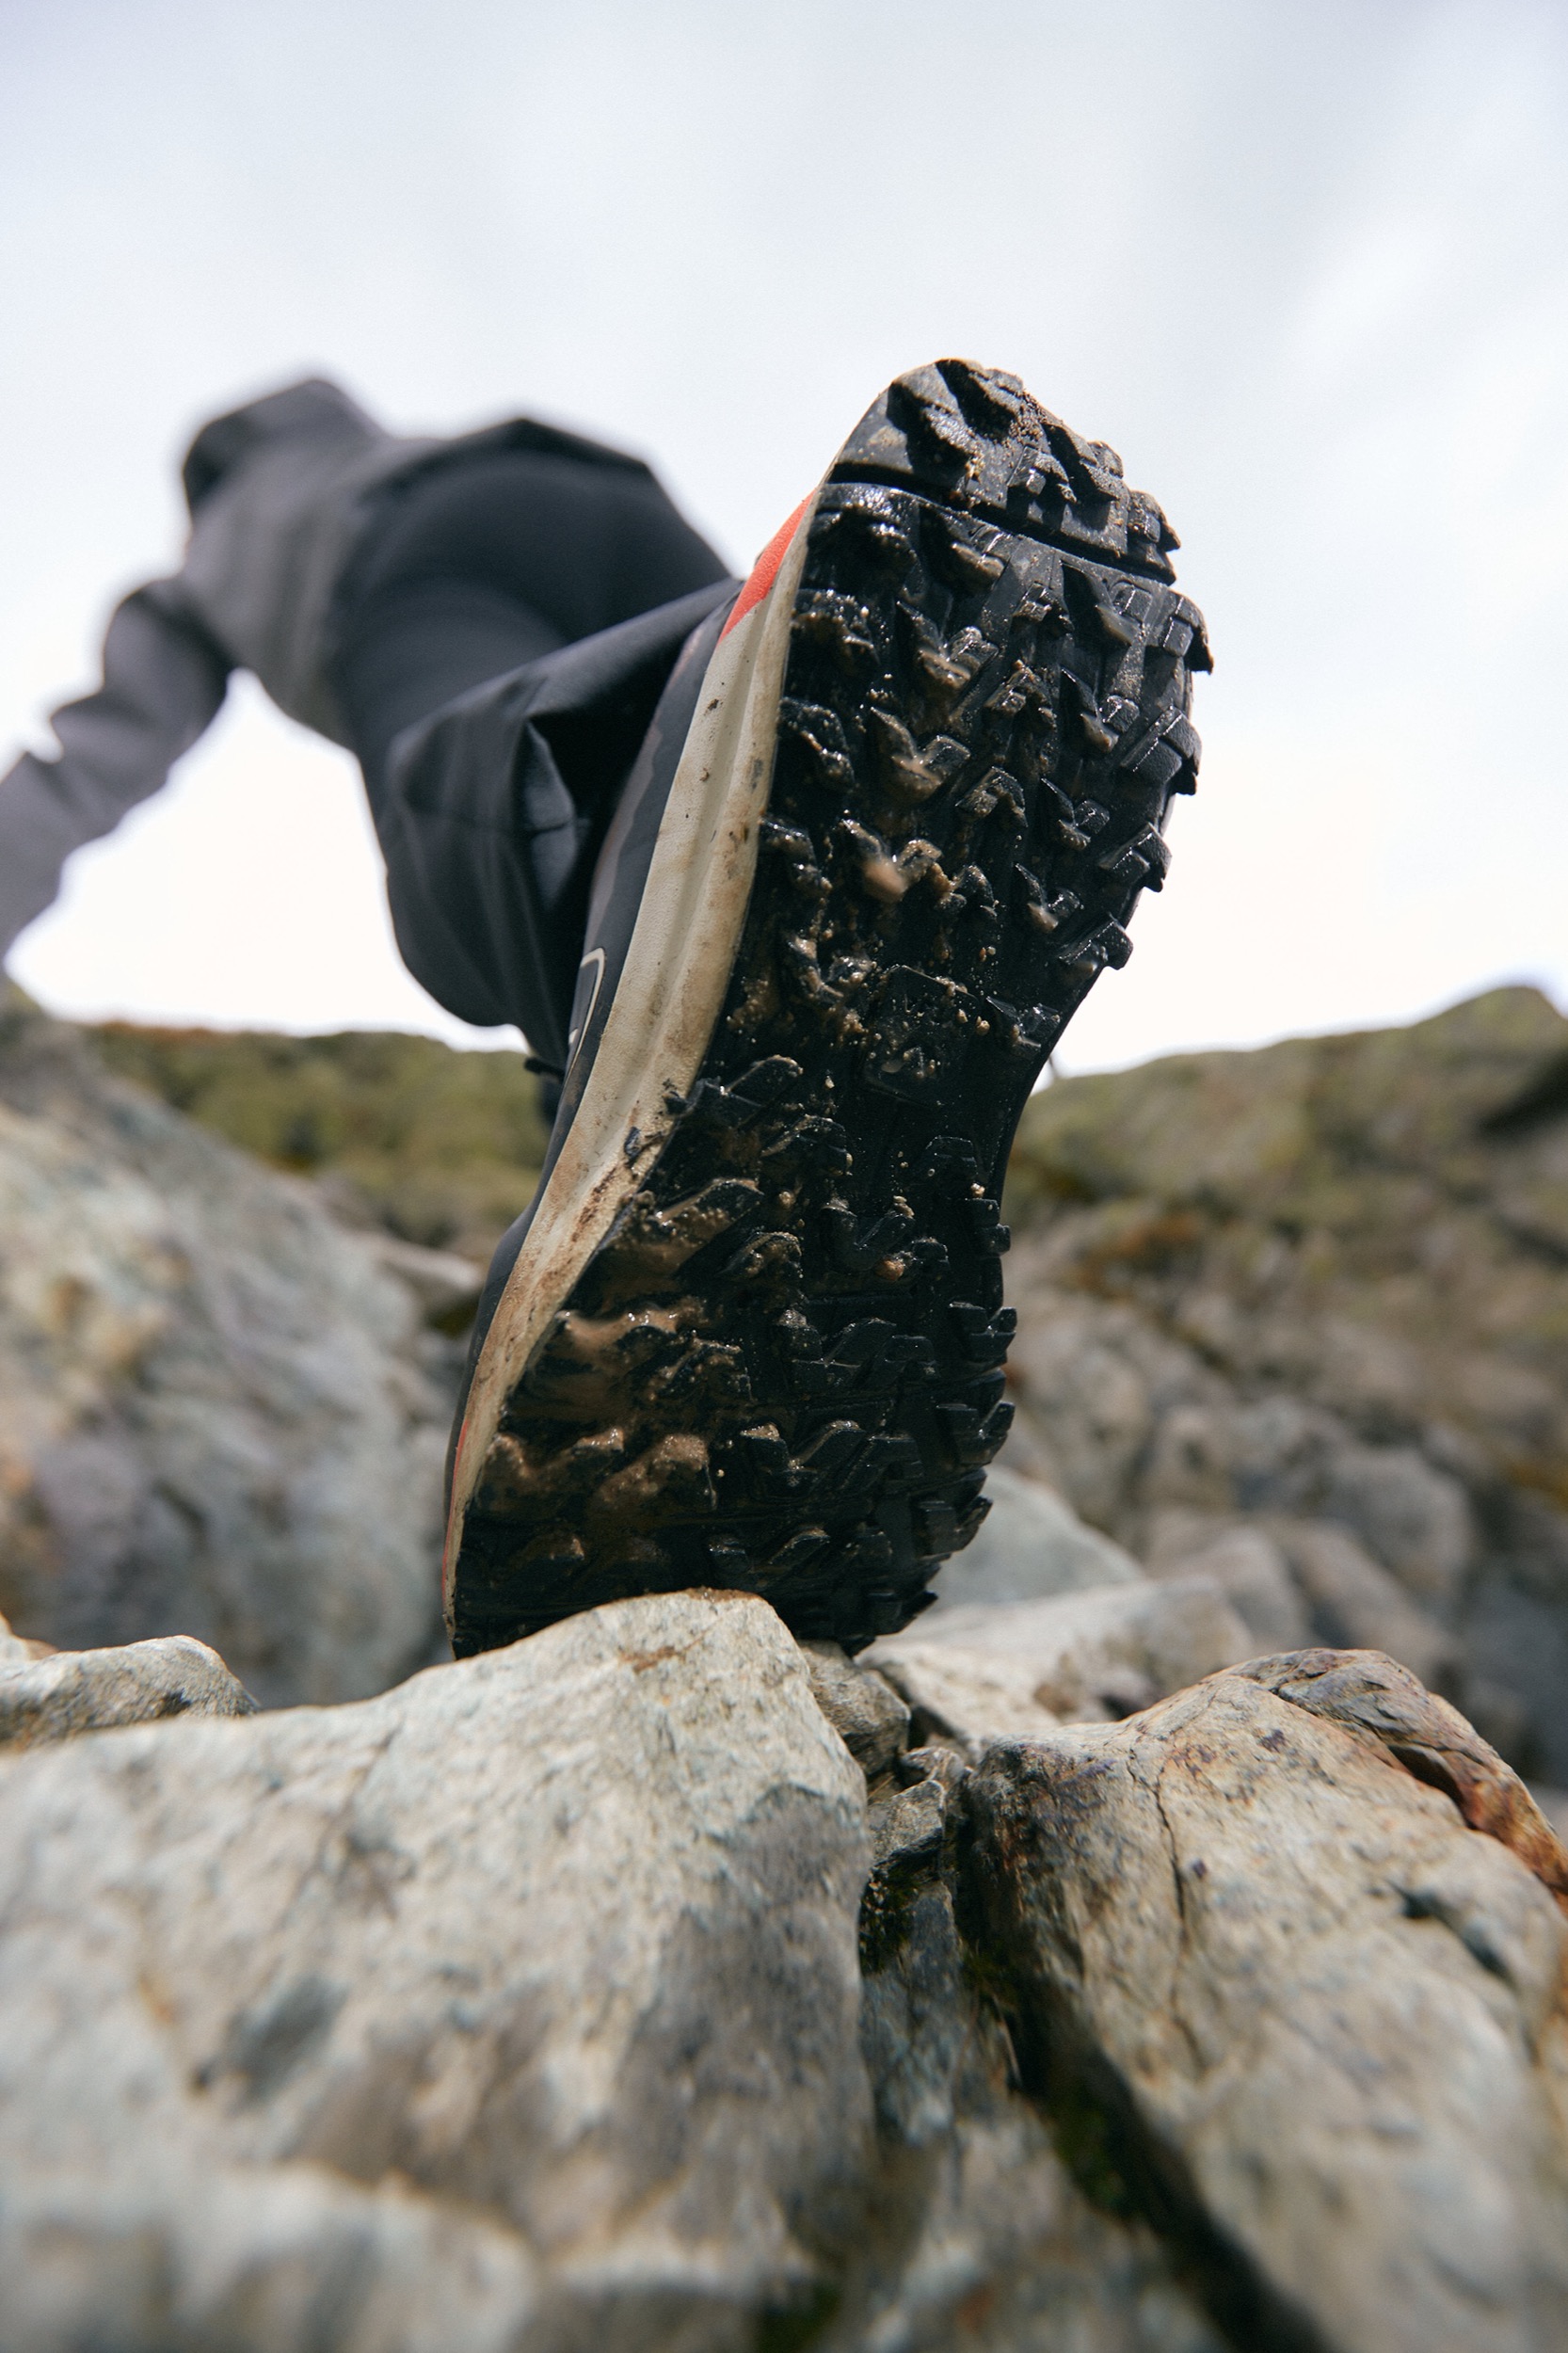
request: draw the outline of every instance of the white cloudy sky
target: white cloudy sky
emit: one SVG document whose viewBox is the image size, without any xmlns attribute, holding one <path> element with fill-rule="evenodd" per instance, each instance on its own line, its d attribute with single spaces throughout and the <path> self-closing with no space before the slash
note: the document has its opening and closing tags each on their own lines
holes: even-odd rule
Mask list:
<svg viewBox="0 0 1568 2353">
<path fill-rule="evenodd" d="M 328 370 L 398 426 L 445 429 L 525 408 L 641 448 L 733 564 L 744 568 L 888 375 L 946 351 L 1009 366 L 1163 500 L 1185 541 L 1183 582 L 1208 611 L 1219 659 L 1197 712 L 1208 748 L 1200 798 L 1176 811 L 1171 887 L 1141 908 L 1131 966 L 1102 982 L 1065 1044 L 1067 1067 L 1112 1064 L 1179 1047 L 1413 1016 L 1500 978 L 1532 978 L 1567 1002 L 1563 600 L 1568 566 L 1568 16 L 1560 0 L 0 0 L 0 306 L 9 360 L 0 398 L 0 736 L 38 744 L 48 706 L 87 680 L 113 596 L 178 553 L 174 461 L 203 414 L 306 370 Z M 167 794 L 73 865 L 64 898 L 13 952 L 16 977 L 60 1011 L 312 1028 L 386 1023 L 461 1035 L 396 965 L 353 768 L 241 691 Z"/>
</svg>

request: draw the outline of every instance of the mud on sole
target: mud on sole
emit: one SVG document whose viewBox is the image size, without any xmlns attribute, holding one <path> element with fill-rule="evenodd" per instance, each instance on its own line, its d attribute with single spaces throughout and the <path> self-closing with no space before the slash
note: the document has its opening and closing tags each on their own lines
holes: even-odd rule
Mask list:
<svg viewBox="0 0 1568 2353">
<path fill-rule="evenodd" d="M 1001 1304 L 1000 1188 L 1016 1124 L 1046 1057 L 1099 971 L 1128 960 L 1127 920 L 1140 890 L 1163 883 L 1170 800 L 1193 787 L 1199 745 L 1188 719 L 1191 671 L 1208 665 L 1201 616 L 1173 586 L 1163 516 L 1123 484 L 1112 453 L 1074 437 L 1009 378 L 951 361 L 898 380 L 852 438 L 817 502 L 795 604 L 758 870 L 722 1013 L 697 1080 L 607 1239 L 588 1259 L 508 1400 L 470 1502 L 453 1593 L 455 1647 L 464 1656 L 630 1592 L 712 1585 L 762 1593 L 798 1634 L 861 1646 L 917 1614 L 934 1572 L 981 1524 L 984 1473 L 1011 1420 L 1002 1370 L 1014 1317 Z"/>
</svg>

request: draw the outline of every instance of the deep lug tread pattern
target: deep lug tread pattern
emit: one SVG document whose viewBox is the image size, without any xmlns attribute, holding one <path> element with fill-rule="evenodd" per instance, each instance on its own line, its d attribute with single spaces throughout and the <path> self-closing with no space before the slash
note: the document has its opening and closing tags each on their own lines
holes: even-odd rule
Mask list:
<svg viewBox="0 0 1568 2353">
<path fill-rule="evenodd" d="M 853 435 L 819 501 L 796 606 L 759 872 L 723 1014 L 670 1138 L 548 1332 L 504 1415 L 470 1510 L 455 1600 L 458 1653 L 494 1644 L 622 1593 L 717 1582 L 763 1593 L 798 1633 L 859 1646 L 912 1619 L 941 1560 L 971 1539 L 984 1515 L 983 1475 L 1011 1419 L 1000 1370 L 1016 1319 L 1001 1303 L 1000 1190 L 1015 1126 L 1046 1056 L 1100 969 L 1125 964 L 1134 899 L 1165 879 L 1164 824 L 1173 795 L 1193 790 L 1199 744 L 1188 718 L 1191 672 L 1209 665 L 1201 615 L 1171 584 L 1173 536 L 1155 504 L 1126 487 L 1115 453 L 1075 436 L 1009 376 L 947 360 L 900 379 Z"/>
</svg>

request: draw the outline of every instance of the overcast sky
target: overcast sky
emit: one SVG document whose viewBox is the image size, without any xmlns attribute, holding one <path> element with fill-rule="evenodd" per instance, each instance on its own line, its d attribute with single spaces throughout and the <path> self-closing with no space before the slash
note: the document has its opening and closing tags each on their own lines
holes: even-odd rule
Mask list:
<svg viewBox="0 0 1568 2353">
<path fill-rule="evenodd" d="M 0 398 L 0 739 L 43 746 L 46 710 L 90 679 L 106 609 L 129 584 L 178 560 L 177 456 L 204 414 L 307 371 L 332 372 L 395 426 L 446 431 L 521 409 L 642 450 L 733 565 L 744 570 L 888 375 L 946 352 L 1011 367 L 1081 432 L 1112 441 L 1183 536 L 1182 582 L 1209 614 L 1218 668 L 1199 688 L 1203 786 L 1175 815 L 1170 885 L 1140 907 L 1128 970 L 1104 977 L 1064 1043 L 1065 1067 L 1416 1016 L 1500 979 L 1531 979 L 1568 1002 L 1563 601 L 1568 556 L 1568 15 L 1561 0 L 1095 0 L 1093 7 L 943 0 L 578 0 L 548 9 L 526 0 L 1 0 L 0 299 L 8 361 Z M 15 976 L 60 1012 L 305 1028 L 392 1024 L 465 1038 L 397 965 L 353 763 L 282 722 L 244 684 L 167 793 L 72 865 L 65 896 L 12 953 Z"/>
</svg>

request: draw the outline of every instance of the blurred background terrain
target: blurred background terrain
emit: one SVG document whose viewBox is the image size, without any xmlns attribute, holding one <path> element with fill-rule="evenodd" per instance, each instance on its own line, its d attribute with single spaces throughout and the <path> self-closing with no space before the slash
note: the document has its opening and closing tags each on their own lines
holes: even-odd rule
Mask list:
<svg viewBox="0 0 1568 2353">
<path fill-rule="evenodd" d="M 548 1126 L 541 1114 L 538 1083 L 514 1053 L 486 1057 L 456 1051 L 426 1037 L 382 1031 L 299 1036 L 271 1032 L 156 1029 L 112 1021 L 86 1031 L 106 1069 L 147 1089 L 207 1130 L 282 1169 L 312 1176 L 339 1215 L 428 1249 L 456 1251 L 486 1263 L 501 1235 L 530 1198 L 542 1163 Z"/>
<path fill-rule="evenodd" d="M 942 1574 L 943 1599 L 1040 1571 L 1033 1554 L 1070 1536 L 1030 1502 L 1048 1488 L 1156 1577 L 1213 1578 L 1263 1654 L 1315 1642 L 1384 1648 L 1456 1701 L 1537 1781 L 1568 1788 L 1568 1022 L 1536 990 L 1500 988 L 1418 1025 L 1157 1061 L 1134 1071 L 1059 1080 L 1031 1103 L 1011 1164 L 1008 1289 L 1021 1321 L 1009 1369 L 1016 1422 L 991 1478 L 992 1522 Z M 11 993 L 0 1036 L 0 1611 L 30 1638 L 88 1645 L 177 1630 L 211 1641 L 264 1701 L 359 1696 L 440 1652 L 435 1576 L 445 1425 L 486 1256 L 532 1191 L 543 1135 L 530 1079 L 516 1059 L 378 1032 L 312 1039 L 63 1025 Z"/>
</svg>

